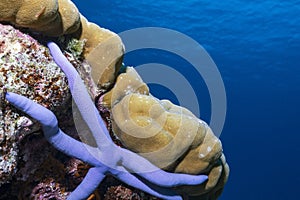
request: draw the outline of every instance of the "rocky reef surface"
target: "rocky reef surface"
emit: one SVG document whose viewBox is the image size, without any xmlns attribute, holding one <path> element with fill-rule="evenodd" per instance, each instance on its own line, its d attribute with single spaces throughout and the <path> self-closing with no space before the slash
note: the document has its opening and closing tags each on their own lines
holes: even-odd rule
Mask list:
<svg viewBox="0 0 300 200">
<path fill-rule="evenodd" d="M 16 92 L 30 98 L 55 112 L 59 109 L 63 109 L 70 96 L 64 74 L 62 73 L 60 69 L 54 62 L 50 56 L 48 50 L 31 37 L 22 33 L 11 26 L 0 24 L 0 86 L 1 94 L 5 90 Z M 0 159 L 0 185 L 8 181 L 16 171 L 18 152 L 18 144 L 25 136 L 38 130 L 38 125 L 30 119 L 20 113 L 6 103 L 4 99 L 1 99 L 0 122 L 0 146 L 1 150 Z"/>
</svg>

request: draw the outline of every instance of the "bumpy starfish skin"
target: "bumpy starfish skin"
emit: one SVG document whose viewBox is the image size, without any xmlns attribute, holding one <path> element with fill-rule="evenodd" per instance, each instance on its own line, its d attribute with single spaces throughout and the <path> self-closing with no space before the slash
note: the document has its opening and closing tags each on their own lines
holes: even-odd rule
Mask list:
<svg viewBox="0 0 300 200">
<path fill-rule="evenodd" d="M 63 55 L 58 46 L 54 43 L 49 43 L 48 46 L 55 61 L 62 69 L 67 76 L 70 89 L 74 100 L 81 114 L 83 119 L 86 123 L 96 141 L 97 147 L 93 147 L 82 142 L 78 141 L 67 135 L 58 127 L 58 122 L 55 116 L 51 111 L 27 98 L 17 94 L 9 92 L 6 95 L 6 99 L 13 105 L 41 123 L 45 137 L 54 147 L 68 155 L 82 160 L 93 166 L 88 172 L 81 184 L 71 193 L 68 199 L 85 199 L 94 191 L 107 174 L 111 174 L 121 181 L 155 196 L 165 199 L 183 199 L 170 188 L 181 185 L 195 185 L 200 184 L 207 180 L 207 176 L 203 175 L 196 176 L 184 174 L 168 173 L 151 164 L 148 160 L 128 150 L 119 147 L 114 144 L 109 136 L 108 132 L 81 79 L 76 71 Z"/>
</svg>

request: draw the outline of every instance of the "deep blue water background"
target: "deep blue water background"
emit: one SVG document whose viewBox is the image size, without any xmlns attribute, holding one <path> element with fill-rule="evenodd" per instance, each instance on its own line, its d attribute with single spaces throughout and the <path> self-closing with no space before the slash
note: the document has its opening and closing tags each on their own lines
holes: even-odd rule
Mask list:
<svg viewBox="0 0 300 200">
<path fill-rule="evenodd" d="M 227 97 L 227 113 L 225 125 L 221 137 L 225 154 L 231 169 L 230 177 L 220 200 L 284 200 L 292 200 L 299 199 L 300 173 L 299 167 L 300 163 L 300 105 L 300 1 L 295 0 L 285 1 L 272 0 L 260 1 L 229 0 L 225 1 L 192 0 L 179 2 L 174 0 L 155 1 L 151 0 L 130 1 L 126 0 L 112 0 L 108 1 L 100 0 L 88 0 L 84 1 L 74 0 L 80 11 L 91 21 L 96 23 L 117 33 L 134 28 L 151 26 L 168 28 L 179 31 L 191 37 L 204 46 L 217 65 L 225 85 Z M 176 68 L 186 64 L 180 59 L 171 57 L 165 52 L 147 51 L 126 55 L 125 63 L 136 66 L 144 63 L 155 62 L 163 63 Z M 199 88 L 194 89 L 198 93 L 201 106 L 201 118 L 207 120 L 210 116 L 210 106 L 209 97 L 204 85 L 199 78 Z M 172 95 L 166 91 L 161 95 L 157 94 L 163 89 L 156 86 L 151 86 L 152 92 L 156 95 L 164 98 L 169 97 L 175 102 Z M 191 80 L 195 79 L 191 74 Z"/>
</svg>

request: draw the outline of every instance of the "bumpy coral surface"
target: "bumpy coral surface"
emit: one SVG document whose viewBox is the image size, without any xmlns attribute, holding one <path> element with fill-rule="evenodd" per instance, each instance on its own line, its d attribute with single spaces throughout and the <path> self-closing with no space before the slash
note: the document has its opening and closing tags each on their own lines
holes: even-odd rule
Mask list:
<svg viewBox="0 0 300 200">
<path fill-rule="evenodd" d="M 79 39 L 86 39 L 87 43 L 86 44 L 86 50 L 85 57 L 87 61 L 92 67 L 92 78 L 97 84 L 99 88 L 108 89 L 114 82 L 118 72 L 122 64 L 124 49 L 123 44 L 119 36 L 112 32 L 106 29 L 99 27 L 92 23 L 88 23 L 84 18 L 82 21 L 83 27 L 87 27 L 83 31 L 82 35 Z M 99 34 L 93 34 L 97 32 Z"/>
<path fill-rule="evenodd" d="M 69 93 L 67 84 L 65 81 L 65 77 L 58 66 L 53 61 L 47 49 L 41 45 L 35 40 L 29 36 L 24 34 L 10 26 L 0 24 L 0 93 L 4 90 L 16 92 L 36 101 L 55 112 L 57 109 L 61 109 L 69 98 Z M 18 152 L 17 143 L 26 135 L 37 130 L 38 126 L 32 126 L 33 122 L 28 118 L 19 114 L 15 109 L 11 107 L 2 99 L 0 113 L 0 145 L 1 149 L 0 160 L 0 185 L 10 179 L 16 168 Z"/>
<path fill-rule="evenodd" d="M 227 180 L 229 169 L 222 151 L 222 146 L 220 141 L 213 133 L 207 124 L 193 115 L 189 110 L 173 104 L 169 101 L 165 100 L 159 100 L 149 94 L 149 89 L 132 67 L 127 69 L 126 73 L 120 74 L 113 89 L 102 97 L 102 104 L 110 109 L 112 113 L 112 123 L 113 131 L 121 141 L 123 145 L 145 157 L 153 163 L 161 168 L 179 173 L 200 174 L 206 173 L 210 177 L 207 182 L 198 186 L 178 188 L 178 191 L 191 196 L 199 196 L 202 200 L 206 195 L 212 199 L 216 199 Z"/>
<path fill-rule="evenodd" d="M 78 30 L 80 26 L 80 20 L 79 13 L 75 5 L 71 1 L 67 0 L 47 0 L 43 1 L 35 0 L 30 1 L 22 0 L 15 1 L 7 0 L 0 0 L 0 7 L 1 8 L 0 15 L 0 21 L 7 21 L 20 27 L 24 27 L 29 28 L 33 30 L 45 33 L 51 36 L 56 36 L 60 35 L 74 32 Z"/>
</svg>

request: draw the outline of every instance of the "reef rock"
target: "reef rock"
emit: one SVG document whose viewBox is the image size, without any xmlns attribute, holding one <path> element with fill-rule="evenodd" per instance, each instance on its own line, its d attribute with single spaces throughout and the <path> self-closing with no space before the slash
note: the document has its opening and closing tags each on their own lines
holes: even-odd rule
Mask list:
<svg viewBox="0 0 300 200">
<path fill-rule="evenodd" d="M 17 163 L 18 153 L 18 143 L 27 135 L 38 130 L 38 124 L 20 113 L 6 102 L 3 97 L 5 91 L 15 92 L 31 99 L 37 102 L 55 112 L 63 108 L 70 96 L 64 73 L 59 68 L 52 59 L 47 49 L 32 38 L 8 25 L 0 25 L 0 91 L 2 95 L 0 105 L 0 185 L 8 181 L 15 172 Z"/>
<path fill-rule="evenodd" d="M 222 151 L 222 146 L 220 141 L 213 133 L 209 126 L 203 121 L 194 116 L 190 111 L 184 108 L 173 104 L 169 101 L 165 100 L 159 100 L 151 95 L 147 86 L 133 68 L 128 67 L 126 73 L 119 75 L 113 89 L 100 98 L 101 104 L 111 110 L 112 126 L 114 132 L 125 147 L 145 157 L 155 165 L 166 170 L 179 173 L 198 174 L 208 174 L 209 180 L 203 184 L 194 187 L 184 186 L 176 189 L 190 196 L 196 196 L 204 200 L 204 196 L 208 196 L 212 199 L 216 199 L 227 180 L 229 169 Z"/>
</svg>

